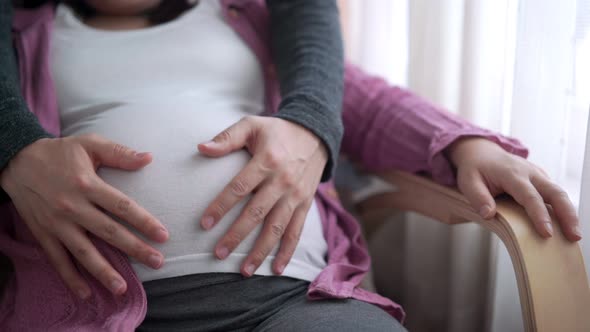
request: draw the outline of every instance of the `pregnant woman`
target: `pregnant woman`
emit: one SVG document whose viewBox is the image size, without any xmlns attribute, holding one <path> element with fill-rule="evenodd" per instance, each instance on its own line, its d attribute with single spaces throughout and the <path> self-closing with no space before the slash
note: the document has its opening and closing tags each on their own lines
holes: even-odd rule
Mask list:
<svg viewBox="0 0 590 332">
<path fill-rule="evenodd" d="M 264 117 L 277 99 L 268 99 L 265 81 L 276 79 L 274 70 L 262 67 L 257 56 L 225 20 L 236 18 L 236 10 L 217 0 L 204 0 L 193 6 L 187 3 L 143 1 L 132 3 L 88 1 L 72 1 L 56 4 L 50 32 L 49 66 L 58 103 L 62 142 L 109 147 L 117 141 L 110 162 L 100 150 L 103 166 L 133 169 L 150 164 L 135 172 L 102 167 L 98 171 L 103 189 L 120 198 L 112 203 L 98 196 L 93 202 L 135 234 L 124 237 L 129 232 L 98 214 L 93 216 L 103 223 L 86 229 L 131 254 L 131 267 L 146 289 L 149 307 L 140 330 L 222 330 L 281 324 L 303 331 L 308 322 L 277 313 L 301 307 L 298 317 L 321 308 L 308 305 L 305 295 L 310 284 L 326 266 L 327 243 L 324 237 L 318 208 L 312 198 L 328 156 L 337 153 L 342 122 L 338 114 L 341 92 L 341 50 L 334 2 L 310 6 L 308 1 L 292 5 L 277 0 L 271 9 L 279 13 L 299 13 L 311 18 L 321 18 L 317 32 L 328 32 L 326 37 L 291 38 L 290 43 L 311 43 L 329 39 L 323 46 L 307 47 L 288 45 L 278 37 L 279 53 L 296 50 L 308 63 L 294 61 L 298 74 L 279 62 L 286 94 L 276 118 Z M 308 150 L 298 154 L 314 162 L 298 160 L 286 164 L 290 168 L 304 166 L 312 171 L 302 169 L 309 197 L 301 207 L 288 200 L 263 213 L 260 200 L 248 207 L 249 191 L 255 188 L 259 196 L 272 194 L 271 207 L 281 198 L 262 176 L 278 162 L 263 155 L 259 163 L 250 163 L 250 154 L 241 148 L 246 147 L 255 157 L 267 140 L 264 136 L 280 141 L 283 136 Z M 20 196 L 8 180 L 5 188 L 54 263 L 64 257 L 43 234 L 49 224 L 55 225 L 57 237 L 76 259 L 118 296 L 126 291 L 125 282 L 109 272 L 108 262 L 84 240 L 85 234 L 70 233 L 57 222 L 47 220 L 44 215 L 23 205 Z M 321 303 L 330 321 L 336 321 L 329 312 L 348 310 L 382 323 L 370 323 L 376 328 L 396 329 L 400 324 L 382 310 L 359 301 Z M 56 151 L 50 137 L 35 144 L 71 163 L 65 165 L 73 170 L 85 162 L 72 151 Z M 91 301 L 100 294 L 91 295 L 73 271 L 62 266 L 61 273 L 81 299 Z M 23 170 L 18 161 L 34 154 L 26 148 L 4 172 L 4 179 Z M 58 198 L 58 209 L 71 215 L 85 203 Z M 304 72 L 327 61 L 328 65 L 310 77 L 324 82 L 295 81 Z M 321 52 L 327 46 L 334 58 L 320 59 L 316 54 L 314 64 L 304 52 Z M 279 118 L 285 118 L 308 126 L 318 137 L 292 129 L 293 124 Z M 89 189 L 94 178 L 77 176 L 75 187 Z M 279 246 L 286 254 L 277 260 L 277 243 L 283 233 L 291 235 Z M 142 234 L 159 243 L 149 243 L 157 250 L 147 254 Z M 286 178 L 283 184 L 287 189 L 301 188 L 302 184 Z M 275 127 L 248 138 L 250 132 L 269 125 Z M 292 29 L 284 15 L 285 21 L 275 24 L 279 30 Z M 131 154 L 126 145 L 148 153 Z M 283 158 L 294 151 L 279 151 L 274 155 Z M 328 178 L 332 167 L 330 162 L 323 177 Z M 285 277 L 260 278 L 274 273 Z M 289 59 L 289 55 L 279 55 L 279 59 Z M 217 157 L 237 149 L 221 159 Z M 258 277 L 247 280 L 242 275 Z M 290 224 L 291 214 L 297 222 Z M 362 319 L 361 327 L 370 321 Z"/>
<path fill-rule="evenodd" d="M 198 226 L 208 205 L 247 164 L 251 157 L 246 150 L 238 150 L 222 158 L 209 158 L 197 152 L 197 143 L 206 142 L 236 122 L 257 120 L 248 116 L 264 114 L 264 81 L 257 58 L 223 20 L 220 2 L 216 0 L 204 0 L 172 22 L 136 30 L 108 31 L 87 25 L 66 5 L 60 4 L 57 9 L 52 40 L 51 66 L 57 93 L 63 136 L 98 135 L 120 144 L 151 153 L 154 161 L 138 172 L 128 172 L 104 167 L 97 172 L 103 180 L 122 191 L 164 223 L 172 240 L 156 246 L 166 257 L 166 263 L 155 270 L 135 261 L 132 265 L 142 281 L 215 271 L 239 273 L 241 264 L 254 245 L 261 224 L 235 248 L 217 248 L 221 260 L 212 255 L 212 249 L 239 216 L 248 200 L 243 200 L 232 209 L 208 232 Z M 282 274 L 311 282 L 325 265 L 326 242 L 323 238 L 317 207 L 312 205 L 294 256 Z M 274 253 L 261 261 L 256 273 L 264 275 L 272 274 L 271 264 Z M 254 273 L 254 267 L 245 266 L 249 275 Z"/>
<path fill-rule="evenodd" d="M 16 42 L 25 87 L 40 79 L 28 74 L 47 61 L 57 96 L 58 114 L 32 109 L 45 127 L 58 116 L 61 123 L 62 142 L 76 142 L 80 145 L 116 146 L 108 151 L 93 150 L 87 163 L 103 158 L 103 165 L 137 171 L 131 172 L 104 167 L 98 169 L 103 191 L 135 199 L 101 202 L 98 194 L 94 201 L 119 222 L 99 234 L 112 244 L 122 243 L 120 234 L 133 233 L 121 247 L 130 251 L 130 266 L 120 254 L 92 239 L 125 280 L 99 278 L 116 296 L 105 294 L 83 268 L 101 277 L 84 264 L 90 254 L 76 235 L 70 236 L 71 254 L 80 261 L 78 268 L 92 288 L 92 296 L 76 285 L 81 299 L 72 297 L 50 272 L 38 279 L 33 272 L 50 265 L 28 248 L 35 243 L 20 222 L 14 224 L 18 247 L 3 245 L 14 263 L 19 282 L 11 284 L 0 308 L 0 317 L 7 327 L 34 329 L 50 328 L 62 330 L 98 329 L 181 330 L 345 330 L 382 331 L 403 329 L 397 321 L 404 315 L 398 305 L 356 287 L 370 264 L 356 225 L 326 193 L 320 190 L 320 200 L 309 199 L 304 209 L 284 201 L 266 182 L 279 181 L 286 187 L 301 186 L 288 177 L 265 179 L 264 175 L 284 158 L 257 157 L 256 150 L 267 141 L 289 138 L 308 147 L 309 137 L 288 129 L 283 120 L 263 116 L 277 110 L 276 78 L 266 48 L 265 7 L 257 2 L 204 0 L 170 20 L 154 25 L 145 20 L 153 1 L 134 1 L 142 10 L 119 7 L 122 2 L 96 1 L 44 7 L 38 13 L 37 22 L 21 32 Z M 516 168 L 521 178 L 540 171 L 524 160 L 502 150 L 525 156 L 526 152 L 517 142 L 469 125 L 400 90 L 396 90 L 349 67 L 344 118 L 349 137 L 345 148 L 374 168 L 393 167 L 430 172 L 442 182 L 453 182 L 451 162 L 458 167 L 459 184 L 486 217 L 494 213 L 493 199 L 481 181 L 466 181 L 487 172 L 493 195 L 505 189 L 498 183 Z M 23 208 L 17 176 L 26 166 L 20 153 L 3 173 L 2 184 L 25 219 L 38 212 Z M 575 219 L 568 201 L 553 201 L 568 238 L 576 241 Z M 542 235 L 551 236 L 542 199 L 526 203 Z M 304 168 L 322 169 L 328 149 L 319 148 L 302 159 L 289 160 L 286 167 L 296 167 L 320 153 L 319 162 Z M 43 49 L 40 36 L 45 32 L 51 40 L 48 58 L 40 51 L 31 59 L 32 43 Z M 92 177 L 76 177 L 76 187 L 94 196 Z M 375 120 L 382 118 L 393 133 L 403 130 L 407 135 L 398 138 L 383 132 Z M 258 194 L 279 203 L 271 210 L 259 209 Z M 322 171 L 301 178 L 314 192 Z M 283 215 L 303 220 L 301 230 L 294 231 Z M 61 199 L 56 201 L 65 216 L 76 207 Z M 27 292 L 34 279 L 46 282 L 46 289 Z M 28 100 L 43 100 L 47 109 L 52 100 L 33 98 L 35 92 L 24 90 Z M 315 86 L 318 82 L 294 80 L 286 85 Z M 251 135 L 259 128 L 273 120 L 273 126 L 263 134 Z M 557 189 L 539 180 L 545 197 Z M 517 198 L 527 196 L 524 185 L 511 190 Z M 315 91 L 305 91 L 310 105 L 317 105 Z M 390 140 L 400 152 L 384 150 Z M 282 233 L 292 236 L 275 248 Z M 147 252 L 142 235 L 156 250 Z M 39 22 L 52 22 L 51 29 L 43 30 Z M 326 127 L 317 137 L 333 136 Z M 282 257 L 277 264 L 286 243 L 293 244 Z M 28 38 L 36 28 L 42 30 L 36 38 Z M 406 112 L 403 121 L 396 122 L 398 112 Z M 149 153 L 133 154 L 126 146 Z M 274 157 L 293 151 L 277 149 Z M 289 105 L 288 93 L 280 105 Z M 60 158 L 68 161 L 71 155 L 65 152 Z M 27 223 L 35 237 L 35 224 Z M 81 161 L 69 160 L 69 168 Z M 314 113 L 309 122 L 323 115 Z M 480 151 L 486 156 L 473 158 Z M 30 257 L 18 260 L 29 251 Z M 67 276 L 78 272 L 65 270 Z"/>
</svg>

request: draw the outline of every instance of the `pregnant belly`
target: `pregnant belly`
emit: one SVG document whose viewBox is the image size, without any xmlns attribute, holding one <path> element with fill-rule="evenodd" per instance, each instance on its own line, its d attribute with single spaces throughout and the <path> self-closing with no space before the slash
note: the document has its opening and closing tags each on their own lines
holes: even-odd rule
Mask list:
<svg viewBox="0 0 590 332">
<path fill-rule="evenodd" d="M 170 240 L 163 244 L 150 243 L 166 256 L 165 266 L 158 272 L 145 268 L 139 274 L 142 281 L 185 274 L 182 266 L 188 264 L 187 257 L 207 256 L 207 266 L 215 270 L 215 260 L 212 254 L 215 245 L 239 215 L 247 200 L 239 203 L 210 232 L 200 229 L 199 221 L 206 207 L 250 160 L 250 154 L 243 149 L 220 158 L 208 158 L 198 153 L 197 144 L 206 141 L 250 113 L 235 107 L 209 105 L 207 109 L 198 109 L 194 103 L 185 104 L 178 102 L 172 104 L 128 105 L 118 106 L 87 117 L 82 121 L 63 125 L 63 135 L 74 135 L 94 133 L 141 152 L 145 151 L 153 153 L 153 161 L 143 169 L 136 171 L 125 171 L 108 168 L 100 168 L 97 173 L 102 179 L 135 200 L 164 224 L 170 232 Z M 309 231 L 312 245 L 299 254 L 322 267 L 325 245 L 315 205 L 308 217 L 315 219 L 315 229 L 310 230 L 307 223 L 303 232 Z M 252 232 L 234 252 L 240 256 L 248 253 L 260 231 L 260 227 Z M 186 261 L 182 264 L 169 264 L 175 260 Z M 167 266 L 173 270 L 165 273 Z M 229 270 L 240 270 L 238 266 Z M 228 271 L 227 267 L 218 270 Z"/>
<path fill-rule="evenodd" d="M 77 122 L 64 128 L 64 133 L 68 135 L 95 133 L 113 141 L 127 146 L 138 151 L 147 151 L 153 153 L 153 161 L 143 169 L 136 171 L 126 171 L 109 168 L 100 168 L 97 173 L 103 180 L 117 188 L 135 200 L 165 224 L 170 231 L 172 241 L 168 241 L 162 249 L 171 254 L 179 254 L 181 250 L 200 250 L 205 248 L 198 223 L 202 213 L 207 206 L 224 187 L 249 161 L 250 155 L 244 150 L 237 151 L 221 158 L 208 158 L 198 152 L 197 144 L 208 140 L 249 113 L 228 106 L 205 110 L 196 108 L 193 103 L 185 104 L 177 102 L 172 104 L 128 105 L 118 106 Z M 191 235 L 191 242 L 197 242 L 200 248 L 186 248 L 183 239 Z M 227 217 L 236 217 L 240 210 L 234 208 Z"/>
</svg>

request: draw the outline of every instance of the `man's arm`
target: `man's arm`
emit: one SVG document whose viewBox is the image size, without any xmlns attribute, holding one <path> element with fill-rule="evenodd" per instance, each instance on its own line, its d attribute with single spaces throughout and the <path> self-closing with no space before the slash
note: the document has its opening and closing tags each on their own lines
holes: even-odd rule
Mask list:
<svg viewBox="0 0 590 332">
<path fill-rule="evenodd" d="M 270 14 L 271 36 L 271 46 L 279 80 L 282 98 L 276 117 L 298 123 L 312 132 L 321 139 L 327 150 L 329 158 L 322 177 L 323 182 L 330 178 L 338 156 L 343 133 L 341 113 L 343 86 L 343 50 L 338 11 L 336 0 L 266 0 Z"/>
<path fill-rule="evenodd" d="M 29 110 L 21 94 L 19 86 L 18 69 L 13 47 L 12 42 L 11 28 L 12 16 L 12 7 L 9 1 L 0 1 L 0 173 L 5 168 L 8 163 L 20 150 L 39 139 L 53 137 L 43 129 L 34 115 Z M 0 202 L 8 201 L 8 196 L 0 188 Z"/>
</svg>

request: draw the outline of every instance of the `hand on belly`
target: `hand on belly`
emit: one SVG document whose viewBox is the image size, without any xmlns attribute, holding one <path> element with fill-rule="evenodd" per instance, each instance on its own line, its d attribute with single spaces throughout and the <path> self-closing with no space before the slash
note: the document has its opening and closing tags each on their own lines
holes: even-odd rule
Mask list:
<svg viewBox="0 0 590 332">
<path fill-rule="evenodd" d="M 222 192 L 226 192 L 231 180 L 246 167 L 251 157 L 247 150 L 238 150 L 219 158 L 208 158 L 196 151 L 196 142 L 206 141 L 215 135 L 244 117 L 245 112 L 233 109 L 217 109 L 213 111 L 196 111 L 192 108 L 167 105 L 167 112 L 145 112 L 144 105 L 125 105 L 117 108 L 117 112 L 101 115 L 100 121 L 92 121 L 83 129 L 96 131 L 108 137 L 153 153 L 154 160 L 150 166 L 138 172 L 129 173 L 111 169 L 101 169 L 98 174 L 106 181 L 132 197 L 162 221 L 170 231 L 171 241 L 158 247 L 168 258 L 198 253 L 212 254 L 217 241 L 232 244 L 225 253 L 217 251 L 216 256 L 221 259 L 231 253 L 249 254 L 244 261 L 240 270 L 246 276 L 252 275 L 266 255 L 273 255 L 284 231 L 288 230 L 290 243 L 279 261 L 275 260 L 273 271 L 280 274 L 291 258 L 296 247 L 326 159 L 326 152 L 321 149 L 309 156 L 315 166 L 307 167 L 308 162 L 298 163 L 297 169 L 302 168 L 312 173 L 301 172 L 298 185 L 304 184 L 306 194 L 294 198 L 301 199 L 289 213 L 297 221 L 292 228 L 286 229 L 291 217 L 284 215 L 286 204 L 281 204 L 274 223 L 265 226 L 267 230 L 260 234 L 263 222 L 271 208 L 277 201 L 264 203 L 265 210 L 249 207 L 242 211 L 250 198 L 249 194 L 253 187 L 237 193 L 241 202 L 233 201 L 230 206 L 224 207 L 212 202 Z M 276 118 L 254 117 L 258 121 L 280 121 L 280 125 L 273 131 L 274 122 L 265 122 L 260 131 L 268 138 L 259 150 L 265 156 L 265 149 L 272 148 L 272 135 L 276 135 L 282 145 L 290 137 L 295 137 L 294 143 L 300 142 L 304 152 L 308 146 L 307 141 L 319 148 L 318 137 L 309 138 L 310 133 L 300 127 L 292 128 L 293 124 Z M 222 212 L 215 221 L 219 224 L 207 233 L 199 227 L 199 220 L 208 207 Z M 291 187 L 282 185 L 272 188 L 280 196 L 293 194 Z M 268 175 L 284 174 L 293 164 L 285 163 Z M 252 249 L 260 233 L 257 243 L 264 243 L 265 250 Z M 267 190 L 257 200 L 268 201 Z M 238 227 L 242 229 L 238 238 L 235 231 Z M 276 129 L 286 131 L 277 134 Z M 241 220 L 237 220 L 241 213 Z"/>
<path fill-rule="evenodd" d="M 242 148 L 247 148 L 253 157 L 243 170 L 237 175 L 232 180 L 208 207 L 201 222 L 204 229 L 211 229 L 217 221 L 225 217 L 235 204 L 242 201 L 245 196 L 256 189 L 257 191 L 230 229 L 218 243 L 215 251 L 218 258 L 223 259 L 237 247 L 243 239 L 247 237 L 254 228 L 264 224 L 262 231 L 248 257 L 244 260 L 241 270 L 243 275 L 251 276 L 280 242 L 280 248 L 273 263 L 273 271 L 277 274 L 281 274 L 295 253 L 322 174 L 327 161 L 327 150 L 319 138 L 306 129 L 294 123 L 278 118 L 270 117 L 250 116 L 222 131 L 209 142 L 199 145 L 200 151 L 212 157 L 220 157 Z M 318 217 L 315 222 L 320 222 Z"/>
</svg>

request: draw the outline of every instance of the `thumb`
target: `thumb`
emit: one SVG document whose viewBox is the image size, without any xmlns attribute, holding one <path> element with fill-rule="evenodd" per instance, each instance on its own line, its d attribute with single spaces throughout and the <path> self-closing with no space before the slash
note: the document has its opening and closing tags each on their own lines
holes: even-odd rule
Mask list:
<svg viewBox="0 0 590 332">
<path fill-rule="evenodd" d="M 479 172 L 475 172 L 465 176 L 459 177 L 459 188 L 480 216 L 485 219 L 491 219 L 496 213 L 496 206 L 495 201 L 491 194 L 480 173 Z"/>
<path fill-rule="evenodd" d="M 254 123 L 246 118 L 243 119 L 227 128 L 217 135 L 210 141 L 198 144 L 198 150 L 207 156 L 212 157 L 219 157 L 240 149 L 244 148 L 255 132 L 255 127 Z"/>
<path fill-rule="evenodd" d="M 94 135 L 90 135 L 83 138 L 83 145 L 92 157 L 95 167 L 104 166 L 128 170 L 136 170 L 145 166 L 152 161 L 152 157 L 151 153 L 145 152 L 139 153 L 128 147 Z"/>
</svg>

